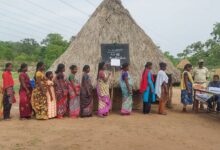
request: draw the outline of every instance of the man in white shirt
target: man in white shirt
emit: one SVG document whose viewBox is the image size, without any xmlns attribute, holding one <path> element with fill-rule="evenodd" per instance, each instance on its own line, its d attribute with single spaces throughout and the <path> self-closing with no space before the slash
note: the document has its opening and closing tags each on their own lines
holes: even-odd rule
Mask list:
<svg viewBox="0 0 220 150">
<path fill-rule="evenodd" d="M 198 67 L 196 67 L 193 71 L 193 73 L 194 83 L 197 84 L 201 85 L 204 89 L 205 88 L 207 87 L 207 84 L 209 76 L 209 72 L 207 68 L 205 67 L 204 66 L 204 60 L 202 59 L 201 60 L 200 59 L 198 63 Z M 204 109 L 204 107 L 202 103 L 200 103 L 200 109 Z"/>
</svg>

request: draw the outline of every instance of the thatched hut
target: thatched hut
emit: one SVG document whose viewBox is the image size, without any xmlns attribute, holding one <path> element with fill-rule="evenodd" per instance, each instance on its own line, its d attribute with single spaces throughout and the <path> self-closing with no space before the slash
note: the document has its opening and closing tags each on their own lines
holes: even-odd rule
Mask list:
<svg viewBox="0 0 220 150">
<path fill-rule="evenodd" d="M 220 77 L 220 68 L 215 70 L 215 74 L 219 75 Z"/>
<path fill-rule="evenodd" d="M 214 69 L 212 70 L 210 76 L 211 74 L 211 79 L 213 76 L 214 75 L 219 75 L 220 77 L 220 68 L 216 69 Z"/>
<path fill-rule="evenodd" d="M 174 82 L 179 80 L 180 75 L 179 72 L 168 59 L 165 58 L 163 54 L 153 42 L 151 38 L 140 28 L 127 10 L 123 6 L 121 0 L 103 0 L 103 1 L 80 31 L 72 42 L 69 47 L 54 63 L 49 70 L 55 70 L 57 65 L 60 63 L 64 63 L 68 67 L 73 64 L 77 65 L 80 69 L 79 77 L 81 74 L 81 70 L 84 64 L 89 64 L 91 68 L 91 76 L 93 80 L 93 84 L 95 88 L 96 82 L 95 78 L 97 74 L 98 64 L 101 59 L 101 44 L 116 43 L 129 43 L 130 63 L 131 67 L 130 72 L 133 78 L 134 84 L 134 89 L 138 90 L 140 82 L 141 72 L 143 71 L 146 61 L 151 61 L 154 65 L 153 73 L 157 73 L 159 66 L 158 66 L 161 61 L 166 62 L 168 65 L 167 72 L 173 74 L 173 78 Z M 114 83 L 114 87 L 118 87 L 118 80 L 120 72 L 116 72 L 113 82 Z"/>
<path fill-rule="evenodd" d="M 177 66 L 178 69 L 184 69 L 184 67 L 186 64 L 190 64 L 190 63 L 188 59 L 185 59 L 181 60 Z"/>
</svg>

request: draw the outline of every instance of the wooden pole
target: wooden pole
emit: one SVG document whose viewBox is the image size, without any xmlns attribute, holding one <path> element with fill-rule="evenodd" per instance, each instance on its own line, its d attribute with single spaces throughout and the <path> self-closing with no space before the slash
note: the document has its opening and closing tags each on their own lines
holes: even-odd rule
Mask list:
<svg viewBox="0 0 220 150">
<path fill-rule="evenodd" d="M 115 71 L 115 67 L 113 67 L 113 72 L 112 79 L 113 77 L 112 83 L 111 96 L 111 111 L 112 109 L 114 96 L 114 83 Z"/>
</svg>

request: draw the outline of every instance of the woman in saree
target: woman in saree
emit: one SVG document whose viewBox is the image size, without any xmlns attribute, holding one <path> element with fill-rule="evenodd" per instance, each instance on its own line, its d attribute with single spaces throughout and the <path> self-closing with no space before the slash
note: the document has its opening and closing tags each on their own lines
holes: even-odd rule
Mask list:
<svg viewBox="0 0 220 150">
<path fill-rule="evenodd" d="M 69 76 L 68 80 L 69 82 L 68 87 L 69 91 L 68 100 L 68 105 L 69 117 L 71 118 L 75 118 L 79 117 L 80 113 L 80 84 L 77 78 L 76 79 L 76 75 L 78 68 L 77 70 L 77 66 L 73 65 L 70 68 L 71 74 Z"/>
<path fill-rule="evenodd" d="M 32 93 L 32 99 L 31 104 L 32 102 L 32 107 L 35 113 L 36 119 L 40 120 L 44 120 L 48 119 L 48 114 L 47 97 L 46 95 L 47 91 L 47 80 L 44 73 L 45 69 L 45 66 L 43 62 L 38 62 L 36 69 L 36 72 L 34 77 L 35 81 L 35 87 Z"/>
<path fill-rule="evenodd" d="M 80 101 L 81 117 L 90 117 L 92 116 L 93 108 L 93 96 L 92 91 L 93 93 L 93 88 L 89 74 L 90 70 L 90 66 L 86 65 L 83 68 L 83 73 L 81 85 L 80 96 Z"/>
<path fill-rule="evenodd" d="M 109 91 L 109 83 L 108 83 L 111 73 L 109 73 L 107 74 L 105 70 L 107 69 L 107 65 L 103 62 L 101 63 L 99 63 L 97 79 L 97 87 L 98 103 L 98 115 L 99 117 L 103 117 L 108 116 L 111 105 L 111 103 Z"/>
<path fill-rule="evenodd" d="M 188 111 L 186 109 L 187 105 L 192 105 L 193 103 L 193 84 L 194 82 L 192 76 L 190 72 L 192 71 L 192 65 L 190 64 L 186 64 L 184 68 L 184 70 L 181 77 L 181 102 L 183 105 L 183 112 L 184 112 Z"/>
<path fill-rule="evenodd" d="M 129 71 L 129 65 L 128 63 L 124 63 L 122 66 L 122 71 L 120 79 L 120 85 L 122 92 L 122 98 L 123 96 L 122 103 L 121 114 L 124 115 L 130 115 L 132 111 L 132 106 L 133 104 L 132 93 L 133 95 L 132 90 L 133 90 L 132 85 L 132 80 L 130 75 L 128 71 Z"/>
<path fill-rule="evenodd" d="M 56 99 L 54 87 L 53 77 L 53 73 L 51 71 L 47 71 L 49 72 L 46 72 L 47 82 L 47 87 L 48 89 L 46 94 L 47 96 L 48 112 L 48 117 L 49 119 L 54 118 L 58 115 L 57 114 L 56 108 L 57 110 L 56 106 L 57 108 L 56 103 Z"/>
<path fill-rule="evenodd" d="M 151 109 L 151 104 L 156 101 L 154 85 L 153 82 L 154 82 L 154 78 L 151 72 L 152 67 L 152 63 L 151 62 L 147 62 L 145 66 L 145 68 L 142 75 L 141 83 L 140 87 L 140 91 L 143 95 L 142 94 L 143 102 L 143 113 L 146 114 L 150 113 Z"/>
<path fill-rule="evenodd" d="M 32 88 L 30 83 L 30 79 L 27 73 L 28 69 L 28 65 L 24 63 L 22 64 L 21 65 L 19 71 L 20 72 L 19 76 L 20 86 L 19 94 L 20 100 L 19 104 L 20 116 L 21 119 L 30 119 L 32 114 L 31 97 L 32 92 Z"/>
<path fill-rule="evenodd" d="M 156 81 L 155 92 L 159 99 L 159 106 L 158 113 L 161 115 L 167 115 L 167 113 L 165 111 L 165 106 L 167 102 L 168 96 L 168 85 L 167 87 L 168 81 L 168 77 L 166 73 L 165 72 L 167 65 L 166 63 L 162 62 L 158 65 L 160 66 L 160 71 L 158 72 Z"/>
<path fill-rule="evenodd" d="M 10 120 L 10 113 L 12 105 L 12 104 L 16 102 L 14 94 L 15 94 L 14 90 L 13 86 L 14 88 L 14 82 L 11 71 L 12 71 L 12 65 L 11 63 L 7 63 L 5 66 L 5 70 L 2 75 L 3 85 L 3 114 L 4 120 Z"/>
<path fill-rule="evenodd" d="M 57 70 L 55 71 L 56 75 L 56 76 L 54 80 L 55 86 L 55 91 L 57 102 L 57 117 L 58 119 L 62 119 L 67 112 L 67 107 L 68 85 L 67 80 L 64 74 L 65 70 L 65 66 L 64 64 L 60 64 L 57 66 Z"/>
</svg>

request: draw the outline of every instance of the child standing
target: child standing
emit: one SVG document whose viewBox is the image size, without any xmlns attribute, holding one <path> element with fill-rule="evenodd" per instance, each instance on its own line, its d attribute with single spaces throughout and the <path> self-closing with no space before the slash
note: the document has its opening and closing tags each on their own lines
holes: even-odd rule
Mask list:
<svg viewBox="0 0 220 150">
<path fill-rule="evenodd" d="M 46 94 L 47 96 L 48 112 L 48 116 L 49 120 L 51 118 L 55 118 L 57 116 L 57 112 L 56 108 L 57 109 L 55 92 L 53 78 L 53 73 L 51 71 L 47 71 L 49 72 L 46 72 L 47 82 L 47 89 L 48 89 Z"/>
</svg>

